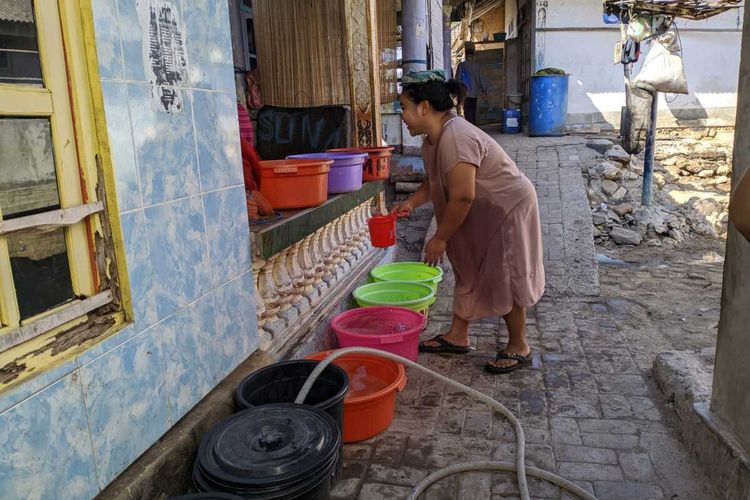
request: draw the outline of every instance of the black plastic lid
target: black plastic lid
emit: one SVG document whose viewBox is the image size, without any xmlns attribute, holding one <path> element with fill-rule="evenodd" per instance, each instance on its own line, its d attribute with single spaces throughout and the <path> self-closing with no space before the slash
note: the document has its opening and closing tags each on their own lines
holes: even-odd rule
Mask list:
<svg viewBox="0 0 750 500">
<path fill-rule="evenodd" d="M 289 403 L 275 403 L 252 408 L 236 414 L 218 425 L 206 435 L 199 448 L 197 466 L 206 479 L 215 484 L 221 484 L 228 489 L 265 488 L 277 486 L 288 486 L 318 473 L 321 468 L 334 460 L 341 444 L 341 435 L 335 420 L 325 412 L 314 407 Z"/>
<path fill-rule="evenodd" d="M 170 500 L 242 500 L 243 497 L 235 495 L 229 493 L 213 492 L 206 492 L 204 493 L 196 493 L 183 495 L 176 497 L 170 497 Z"/>
</svg>

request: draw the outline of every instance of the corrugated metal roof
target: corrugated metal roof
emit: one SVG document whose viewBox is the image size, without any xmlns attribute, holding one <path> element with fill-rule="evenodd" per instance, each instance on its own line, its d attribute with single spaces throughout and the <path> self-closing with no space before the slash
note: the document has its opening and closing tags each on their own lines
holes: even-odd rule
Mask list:
<svg viewBox="0 0 750 500">
<path fill-rule="evenodd" d="M 33 22 L 32 0 L 0 0 L 0 20 L 2 20 L 29 23 Z"/>
<path fill-rule="evenodd" d="M 743 0 L 604 0 L 605 6 L 616 10 L 620 9 L 627 12 L 657 14 L 696 20 L 706 19 L 722 13 L 728 10 L 741 7 Z"/>
</svg>

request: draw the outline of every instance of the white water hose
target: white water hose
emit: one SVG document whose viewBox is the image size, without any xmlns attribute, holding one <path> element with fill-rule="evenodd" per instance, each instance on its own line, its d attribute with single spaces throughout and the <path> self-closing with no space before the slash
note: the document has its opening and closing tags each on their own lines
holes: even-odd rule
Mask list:
<svg viewBox="0 0 750 500">
<path fill-rule="evenodd" d="M 493 461 L 483 461 L 458 464 L 441 469 L 429 475 L 413 489 L 407 500 L 415 500 L 431 485 L 441 479 L 457 473 L 482 470 L 489 471 L 495 471 L 516 472 L 520 495 L 523 500 L 530 500 L 527 478 L 527 474 L 552 483 L 572 493 L 583 500 L 597 500 L 595 496 L 568 480 L 550 472 L 525 465 L 525 439 L 523 430 L 518 420 L 511 411 L 499 402 L 482 393 L 402 357 L 385 351 L 362 347 L 353 347 L 337 350 L 329 355 L 317 365 L 304 384 L 294 403 L 303 404 L 314 383 L 326 367 L 337 358 L 344 355 L 354 353 L 366 353 L 386 358 L 403 364 L 422 372 L 463 392 L 489 405 L 496 411 L 503 415 L 514 427 L 517 443 L 516 463 Z"/>
</svg>

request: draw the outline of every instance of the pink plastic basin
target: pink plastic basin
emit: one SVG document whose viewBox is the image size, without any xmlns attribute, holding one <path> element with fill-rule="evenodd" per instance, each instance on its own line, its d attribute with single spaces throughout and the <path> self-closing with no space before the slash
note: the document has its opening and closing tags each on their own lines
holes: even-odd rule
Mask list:
<svg viewBox="0 0 750 500">
<path fill-rule="evenodd" d="M 397 307 L 367 307 L 347 311 L 338 315 L 332 320 L 331 325 L 341 348 L 350 347 L 368 347 L 390 352 L 413 361 L 417 360 L 419 335 L 426 325 L 428 319 L 418 312 L 408 309 Z"/>
</svg>

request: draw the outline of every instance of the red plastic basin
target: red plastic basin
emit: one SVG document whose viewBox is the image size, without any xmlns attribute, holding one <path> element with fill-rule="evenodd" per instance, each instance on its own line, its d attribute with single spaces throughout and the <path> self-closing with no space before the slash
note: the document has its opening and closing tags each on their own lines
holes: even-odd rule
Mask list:
<svg viewBox="0 0 750 500">
<path fill-rule="evenodd" d="M 343 431 L 343 442 L 350 443 L 368 439 L 386 430 L 393 420 L 397 393 L 403 390 L 406 384 L 406 377 L 403 365 L 375 355 L 352 353 L 338 358 L 332 363 L 343 369 L 349 377 L 349 391 L 344 400 Z M 334 351 L 325 351 L 308 356 L 307 359 L 322 360 Z"/>
<path fill-rule="evenodd" d="M 395 147 L 389 146 L 384 147 L 368 147 L 329 149 L 328 152 L 353 152 L 368 153 L 368 158 L 363 165 L 362 180 L 365 182 L 388 179 L 390 171 L 390 163 L 392 152 Z"/>
</svg>

